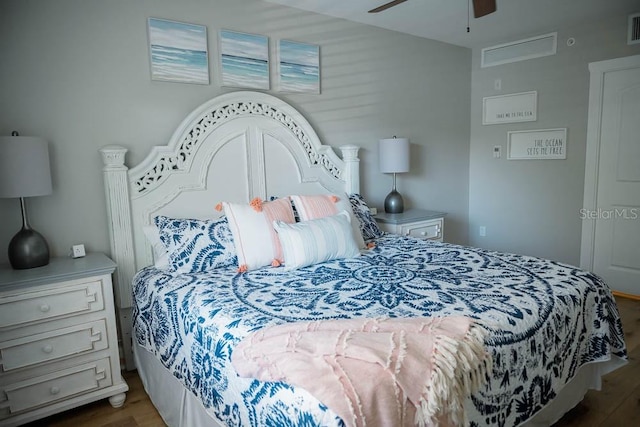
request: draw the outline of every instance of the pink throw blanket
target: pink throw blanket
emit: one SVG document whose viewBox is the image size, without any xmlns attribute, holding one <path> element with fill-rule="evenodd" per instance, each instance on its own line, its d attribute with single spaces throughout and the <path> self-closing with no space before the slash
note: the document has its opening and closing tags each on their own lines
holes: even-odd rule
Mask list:
<svg viewBox="0 0 640 427">
<path fill-rule="evenodd" d="M 246 337 L 233 351 L 232 361 L 240 376 L 257 378 L 264 381 L 282 381 L 304 388 L 340 416 L 347 426 L 413 426 L 465 425 L 467 421 L 464 410 L 465 399 L 482 384 L 491 368 L 491 359 L 484 347 L 485 330 L 466 317 L 427 318 L 405 318 L 359 319 L 298 322 L 264 328 Z"/>
</svg>

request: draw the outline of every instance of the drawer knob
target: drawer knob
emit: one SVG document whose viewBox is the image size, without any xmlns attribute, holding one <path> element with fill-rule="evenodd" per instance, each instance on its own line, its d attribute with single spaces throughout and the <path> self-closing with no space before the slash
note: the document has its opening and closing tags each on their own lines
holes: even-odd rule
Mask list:
<svg viewBox="0 0 640 427">
<path fill-rule="evenodd" d="M 420 234 L 422 235 L 420 236 L 426 236 L 427 235 L 426 231 L 422 231 Z"/>
<path fill-rule="evenodd" d="M 50 388 L 50 394 L 55 395 L 56 395 L 60 392 L 60 388 L 55 386 L 54 386 Z"/>
<path fill-rule="evenodd" d="M 49 305 L 45 303 L 46 304 L 41 304 L 39 308 L 41 312 L 46 313 L 50 311 L 50 307 Z"/>
<path fill-rule="evenodd" d="M 48 354 L 52 352 L 53 350 L 53 346 L 49 344 L 46 344 L 42 349 L 43 352 Z"/>
</svg>

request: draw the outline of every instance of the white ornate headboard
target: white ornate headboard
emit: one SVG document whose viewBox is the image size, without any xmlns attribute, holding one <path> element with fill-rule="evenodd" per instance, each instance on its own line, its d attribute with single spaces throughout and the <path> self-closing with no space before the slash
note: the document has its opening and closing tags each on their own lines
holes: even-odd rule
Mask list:
<svg viewBox="0 0 640 427">
<path fill-rule="evenodd" d="M 143 234 L 142 227 L 149 224 L 157 214 L 193 218 L 212 218 L 220 215 L 213 208 L 220 201 L 247 202 L 255 197 L 285 196 L 289 194 L 340 193 L 359 193 L 359 170 L 358 147 L 351 145 L 341 147 L 341 160 L 330 146 L 323 145 L 306 119 L 290 105 L 273 96 L 258 92 L 241 91 L 218 96 L 197 108 L 182 121 L 167 146 L 156 146 L 140 164 L 130 169 L 125 165 L 126 147 L 110 146 L 101 148 L 111 243 L 111 255 L 118 265 L 115 291 L 127 368 L 134 369 L 131 347 L 132 278 L 137 270 L 153 263 L 152 251 Z"/>
</svg>

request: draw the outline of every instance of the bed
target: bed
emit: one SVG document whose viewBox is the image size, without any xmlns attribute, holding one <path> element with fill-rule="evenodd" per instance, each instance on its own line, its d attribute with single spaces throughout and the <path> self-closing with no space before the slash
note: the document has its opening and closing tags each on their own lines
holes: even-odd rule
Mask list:
<svg viewBox="0 0 640 427">
<path fill-rule="evenodd" d="M 481 324 L 488 334 L 483 342 L 493 364 L 482 386 L 463 401 L 468 426 L 549 426 L 581 400 L 588 389 L 600 389 L 601 377 L 626 363 L 626 350 L 617 308 L 608 287 L 597 276 L 569 265 L 536 258 L 379 233 L 359 192 L 358 146 L 343 145 L 340 158 L 331 147 L 323 145 L 307 120 L 292 105 L 265 93 L 240 91 L 221 95 L 200 106 L 184 119 L 166 146 L 157 146 L 138 166 L 125 167 L 126 147 L 112 146 L 102 148 L 112 256 L 118 264 L 116 279 L 116 301 L 127 368 L 137 368 L 146 390 L 168 426 L 278 425 L 341 426 L 345 421 L 306 389 L 283 382 L 239 377 L 231 361 L 234 348 L 248 335 L 272 326 L 325 319 L 398 318 L 463 316 Z M 352 257 L 332 259 L 291 270 L 270 265 L 239 272 L 237 260 L 217 267 L 178 272 L 158 265 L 162 251 L 144 235 L 153 224 L 162 229 L 159 219 L 211 222 L 226 220 L 215 208 L 218 202 L 241 203 L 284 199 L 289 195 L 326 195 L 351 202 L 351 224 L 357 224 L 371 245 Z"/>
</svg>

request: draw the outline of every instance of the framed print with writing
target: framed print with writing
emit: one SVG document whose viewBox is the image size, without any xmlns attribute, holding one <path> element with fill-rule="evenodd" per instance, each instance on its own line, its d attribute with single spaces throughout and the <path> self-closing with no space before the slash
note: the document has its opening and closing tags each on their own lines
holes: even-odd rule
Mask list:
<svg viewBox="0 0 640 427">
<path fill-rule="evenodd" d="M 537 119 L 537 91 L 532 91 L 483 98 L 482 123 L 484 125 L 536 121 Z"/>
<path fill-rule="evenodd" d="M 508 132 L 508 159 L 513 160 L 540 159 L 566 159 L 567 128 L 560 128 L 558 129 L 551 129 L 520 131 L 516 131 Z"/>
</svg>

